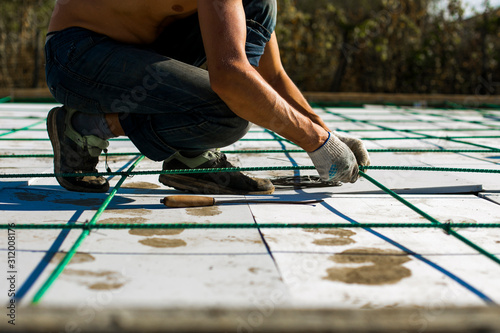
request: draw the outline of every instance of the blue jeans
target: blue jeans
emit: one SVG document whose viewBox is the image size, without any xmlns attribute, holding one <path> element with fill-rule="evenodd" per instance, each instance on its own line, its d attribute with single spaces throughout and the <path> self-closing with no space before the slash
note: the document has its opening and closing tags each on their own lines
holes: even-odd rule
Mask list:
<svg viewBox="0 0 500 333">
<path fill-rule="evenodd" d="M 208 72 L 199 68 L 206 60 L 197 14 L 169 25 L 154 44 L 148 45 L 132 45 L 118 42 L 106 36 L 81 28 L 73 27 L 52 34 L 46 44 L 46 77 L 50 91 L 58 102 L 84 113 L 118 113 L 121 124 L 126 134 L 142 154 L 155 161 L 164 160 L 177 151 L 195 153 L 232 144 L 245 135 L 249 128 L 249 123 L 235 115 L 210 87 Z M 276 0 L 243 0 L 247 21 L 246 54 L 251 64 L 257 66 L 276 24 Z"/>
</svg>

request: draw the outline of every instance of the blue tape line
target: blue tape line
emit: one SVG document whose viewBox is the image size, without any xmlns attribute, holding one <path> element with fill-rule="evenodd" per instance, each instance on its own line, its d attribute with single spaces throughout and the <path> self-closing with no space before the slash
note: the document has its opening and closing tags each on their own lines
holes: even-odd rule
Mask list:
<svg viewBox="0 0 500 333">
<path fill-rule="evenodd" d="M 455 275 L 447 270 L 426 258 L 421 255 L 414 252 L 393 240 L 382 234 L 369 228 L 363 228 L 367 231 L 398 248 L 430 266 L 444 274 L 461 285 L 468 290 L 475 294 L 485 302 L 490 305 L 495 305 L 494 301 L 483 293 Z M 360 223 L 351 218 L 337 210 L 333 207 L 325 202 L 320 203 L 326 208 L 335 214 L 351 223 L 360 225 Z M 442 147 L 437 144 L 433 145 L 442 149 Z M 377 127 L 381 126 L 375 124 L 369 123 Z"/>
<path fill-rule="evenodd" d="M 20 302 L 38 279 L 46 268 L 54 256 L 59 250 L 62 244 L 71 230 L 72 229 L 63 229 L 56 239 L 44 256 L 26 280 L 19 289 L 14 298 L 18 302 Z M 70 219 L 68 224 L 75 224 L 83 212 L 83 210 L 77 210 L 74 215 Z M 126 169 L 135 161 L 135 157 L 130 160 L 118 170 L 120 172 Z M 111 179 L 112 177 L 108 178 Z"/>
<path fill-rule="evenodd" d="M 18 302 L 20 302 L 41 275 L 52 259 L 59 250 L 62 244 L 71 230 L 69 229 L 63 229 L 59 234 L 55 241 L 47 251 L 44 256 L 19 289 L 14 298 Z M 68 224 L 75 224 L 80 216 L 85 210 L 77 210 L 74 214 L 69 220 Z"/>
</svg>

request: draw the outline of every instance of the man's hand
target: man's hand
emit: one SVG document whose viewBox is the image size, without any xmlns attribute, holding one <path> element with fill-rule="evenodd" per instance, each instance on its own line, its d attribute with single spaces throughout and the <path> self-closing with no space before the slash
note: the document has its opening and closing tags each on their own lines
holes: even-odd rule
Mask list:
<svg viewBox="0 0 500 333">
<path fill-rule="evenodd" d="M 329 138 L 320 148 L 315 151 L 308 154 L 316 168 L 322 180 L 325 181 L 356 182 L 359 177 L 359 170 L 355 155 L 351 149 L 335 135 L 329 132 Z"/>
<path fill-rule="evenodd" d="M 352 137 L 347 134 L 339 132 L 331 132 L 349 147 L 354 154 L 356 158 L 358 165 L 365 166 L 370 166 L 370 158 L 368 152 L 365 147 L 362 141 L 359 139 Z"/>
</svg>

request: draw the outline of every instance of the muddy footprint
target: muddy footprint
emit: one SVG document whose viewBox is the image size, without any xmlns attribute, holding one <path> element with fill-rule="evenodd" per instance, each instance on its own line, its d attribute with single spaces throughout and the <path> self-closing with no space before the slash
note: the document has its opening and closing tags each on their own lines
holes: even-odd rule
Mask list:
<svg viewBox="0 0 500 333">
<path fill-rule="evenodd" d="M 411 271 L 402 265 L 412 259 L 404 252 L 391 250 L 384 250 L 373 248 L 359 248 L 357 249 L 350 249 L 330 257 L 329 260 L 339 264 L 350 264 L 349 266 L 339 267 L 338 266 L 327 269 L 327 276 L 322 279 L 342 282 L 350 284 L 379 285 L 394 284 L 411 275 Z M 356 267 L 352 267 L 352 264 L 360 264 Z"/>
<path fill-rule="evenodd" d="M 184 231 L 184 229 L 129 229 L 129 234 L 137 236 L 144 236 L 149 238 L 139 240 L 139 243 L 146 246 L 157 248 L 171 248 L 182 247 L 187 245 L 185 241 L 181 239 L 161 238 L 152 236 L 169 236 L 178 235 Z"/>
<path fill-rule="evenodd" d="M 351 244 L 355 242 L 351 237 L 357 234 L 351 230 L 341 229 L 304 229 L 304 231 L 317 234 L 321 234 L 327 236 L 333 236 L 335 237 L 330 237 L 319 239 L 314 240 L 312 244 L 323 246 L 339 246 Z"/>
<path fill-rule="evenodd" d="M 86 253 L 75 253 L 69 264 L 71 268 L 64 269 L 62 276 L 75 282 L 86 286 L 92 290 L 111 290 L 121 288 L 126 282 L 124 277 L 119 272 L 111 271 L 93 271 L 73 268 L 79 265 L 77 264 L 87 263 L 95 261 L 95 257 Z M 65 257 L 67 253 L 63 252 L 57 252 L 51 260 L 51 264 L 58 264 Z"/>
</svg>

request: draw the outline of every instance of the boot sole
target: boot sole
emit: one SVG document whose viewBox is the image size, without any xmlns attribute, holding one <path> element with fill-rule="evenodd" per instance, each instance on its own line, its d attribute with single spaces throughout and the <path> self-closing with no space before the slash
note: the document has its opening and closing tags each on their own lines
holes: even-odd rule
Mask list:
<svg viewBox="0 0 500 333">
<path fill-rule="evenodd" d="M 60 152 L 61 148 L 60 143 L 58 136 L 57 129 L 57 113 L 61 108 L 57 108 L 51 110 L 48 115 L 47 120 L 47 129 L 53 150 L 54 154 L 54 173 L 61 173 L 61 159 Z M 101 189 L 94 189 L 86 187 L 77 186 L 67 181 L 65 177 L 56 176 L 56 178 L 59 184 L 64 188 L 70 191 L 80 192 L 95 193 L 103 193 L 108 191 L 110 185 L 108 185 Z"/>
<path fill-rule="evenodd" d="M 256 191 L 247 191 L 237 190 L 230 188 L 206 182 L 198 181 L 192 178 L 180 175 L 170 175 L 167 177 L 164 175 L 160 175 L 159 180 L 162 184 L 176 189 L 190 192 L 198 194 L 225 194 L 248 195 L 259 195 L 272 194 L 275 190 L 274 185 L 270 190 Z"/>
</svg>

